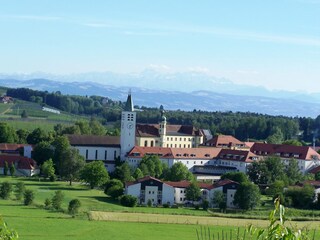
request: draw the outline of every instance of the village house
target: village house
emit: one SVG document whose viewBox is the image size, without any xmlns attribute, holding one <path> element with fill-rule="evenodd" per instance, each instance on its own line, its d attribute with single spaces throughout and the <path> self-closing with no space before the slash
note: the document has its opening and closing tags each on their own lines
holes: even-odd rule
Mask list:
<svg viewBox="0 0 320 240">
<path fill-rule="evenodd" d="M 4 143 L 0 143 L 0 155 L 9 155 L 24 156 L 30 158 L 31 158 L 32 154 L 33 146 L 28 144 L 16 144 Z"/>
<path fill-rule="evenodd" d="M 138 198 L 139 204 L 147 204 L 149 200 L 154 205 L 159 205 L 166 204 L 170 205 L 177 204 L 188 204 L 189 202 L 186 198 L 186 190 L 191 183 L 188 181 L 173 182 L 167 181 L 162 181 L 152 177 L 148 176 L 132 182 L 127 182 L 125 186 L 125 194 L 134 196 Z M 225 179 L 227 180 L 222 180 L 214 184 L 206 183 L 198 183 L 199 187 L 201 191 L 201 199 L 196 203 L 199 203 L 203 200 L 207 200 L 210 206 L 215 207 L 213 200 L 214 192 L 219 191 L 223 192 L 226 200 L 226 204 L 228 208 L 234 208 L 236 207 L 233 203 L 235 193 L 239 184 L 236 182 Z"/>
<path fill-rule="evenodd" d="M 298 146 L 288 145 L 276 144 L 258 143 L 254 143 L 250 149 L 250 151 L 258 156 L 262 157 L 275 156 L 279 157 L 286 165 L 288 164 L 290 159 L 296 159 L 298 162 L 299 168 L 302 173 L 305 174 L 312 169 L 320 165 L 320 156 L 312 147 L 308 146 Z"/>
<path fill-rule="evenodd" d="M 0 155 L 0 173 L 4 175 L 4 171 L 5 165 L 7 162 L 9 169 L 12 164 L 15 166 L 15 175 L 18 176 L 31 176 L 36 175 L 40 173 L 40 170 L 36 163 L 33 159 L 27 157 L 16 155 Z"/>
<path fill-rule="evenodd" d="M 249 149 L 249 146 L 246 145 L 246 143 L 241 141 L 230 135 L 217 135 L 205 142 L 202 146 L 212 147 L 223 148 L 234 149 L 238 149 L 242 150 L 245 149 Z"/>
</svg>

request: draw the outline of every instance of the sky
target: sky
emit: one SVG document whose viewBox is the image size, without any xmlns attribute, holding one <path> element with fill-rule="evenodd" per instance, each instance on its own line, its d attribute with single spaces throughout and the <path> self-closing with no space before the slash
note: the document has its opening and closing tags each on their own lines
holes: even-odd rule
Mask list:
<svg viewBox="0 0 320 240">
<path fill-rule="evenodd" d="M 100 0 L 0 0 L 0 73 L 12 74 L 19 73 L 47 72 L 54 74 L 64 74 L 109 71 L 119 73 L 133 73 L 151 69 L 161 72 L 202 72 L 209 75 L 230 80 L 235 83 L 262 86 L 271 89 L 311 92 L 320 92 L 320 0 L 160 0 L 119 0 L 115 1 Z"/>
</svg>

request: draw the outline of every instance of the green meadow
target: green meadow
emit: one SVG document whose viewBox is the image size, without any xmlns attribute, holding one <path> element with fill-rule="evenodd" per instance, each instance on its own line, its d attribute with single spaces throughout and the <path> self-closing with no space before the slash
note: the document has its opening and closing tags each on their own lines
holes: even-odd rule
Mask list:
<svg viewBox="0 0 320 240">
<path fill-rule="evenodd" d="M 107 197 L 102 190 L 92 189 L 81 183 L 75 183 L 71 186 L 66 182 L 62 181 L 52 182 L 45 181 L 40 178 L 30 178 L 0 177 L 0 183 L 4 181 L 8 181 L 14 184 L 20 181 L 24 182 L 27 189 L 32 189 L 35 193 L 35 200 L 33 206 L 24 206 L 22 201 L 16 201 L 13 193 L 9 200 L 0 199 L 0 214 L 10 228 L 15 229 L 18 233 L 21 239 L 137 239 L 141 240 L 148 239 L 162 239 L 166 240 L 175 239 L 197 239 L 196 232 L 202 229 L 210 229 L 211 234 L 226 234 L 235 236 L 238 229 L 243 232 L 246 226 L 251 223 L 260 227 L 269 224 L 266 220 L 214 217 L 209 212 L 187 208 L 155 208 L 141 207 L 129 208 L 121 206 Z M 51 198 L 56 190 L 61 190 L 65 196 L 62 207 L 64 211 L 60 212 L 44 209 L 44 202 L 46 198 Z M 73 217 L 66 213 L 68 202 L 75 198 L 79 199 L 82 205 L 79 214 Z M 300 228 L 308 225 L 310 229 L 318 229 L 320 222 L 316 221 L 309 221 L 307 222 L 290 222 L 289 224 L 298 226 Z M 319 230 L 315 236 L 320 238 Z"/>
</svg>

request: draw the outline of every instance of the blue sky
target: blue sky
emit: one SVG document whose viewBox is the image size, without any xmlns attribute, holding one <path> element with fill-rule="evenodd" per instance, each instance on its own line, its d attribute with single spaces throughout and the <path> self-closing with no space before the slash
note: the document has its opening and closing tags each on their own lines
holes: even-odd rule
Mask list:
<svg viewBox="0 0 320 240">
<path fill-rule="evenodd" d="M 213 76 L 226 78 L 236 83 L 258 85 L 270 88 L 312 92 L 320 92 L 320 0 L 184 0 L 126 0 L 109 1 L 105 0 L 86 1 L 82 0 L 0 0 L 0 73 L 30 73 L 39 71 L 60 74 L 102 71 L 125 73 L 139 72 L 149 68 L 165 72 L 181 72 L 194 71 L 203 72 Z"/>
</svg>

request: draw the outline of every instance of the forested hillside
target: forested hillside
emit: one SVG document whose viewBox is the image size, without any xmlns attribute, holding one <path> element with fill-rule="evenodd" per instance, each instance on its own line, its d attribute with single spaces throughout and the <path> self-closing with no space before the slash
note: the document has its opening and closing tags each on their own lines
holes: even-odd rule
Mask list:
<svg viewBox="0 0 320 240">
<path fill-rule="evenodd" d="M 315 119 L 303 117 L 296 117 L 274 116 L 245 112 L 246 113 L 236 112 L 212 112 L 196 110 L 192 111 L 183 111 L 178 110 L 174 111 L 168 111 L 165 113 L 169 124 L 180 124 L 193 125 L 200 128 L 210 129 L 213 134 L 228 134 L 233 135 L 241 140 L 253 139 L 258 140 L 268 140 L 269 142 L 280 143 L 286 140 L 295 139 L 303 141 L 307 143 L 311 143 L 314 136 L 318 142 L 318 137 L 320 122 L 320 115 Z M 119 122 L 121 110 L 124 106 L 124 102 L 114 101 L 112 99 L 98 96 L 79 96 L 63 95 L 59 92 L 38 91 L 25 88 L 20 88 L 16 89 L 7 89 L 7 95 L 15 98 L 50 106 L 70 113 L 88 115 L 102 117 L 109 122 Z M 141 106 L 134 106 L 139 110 L 137 116 L 137 121 L 141 123 L 158 123 L 160 119 L 160 109 L 156 108 L 149 108 Z"/>
</svg>

